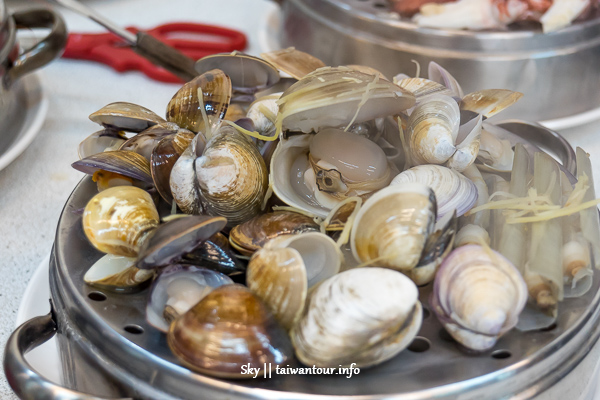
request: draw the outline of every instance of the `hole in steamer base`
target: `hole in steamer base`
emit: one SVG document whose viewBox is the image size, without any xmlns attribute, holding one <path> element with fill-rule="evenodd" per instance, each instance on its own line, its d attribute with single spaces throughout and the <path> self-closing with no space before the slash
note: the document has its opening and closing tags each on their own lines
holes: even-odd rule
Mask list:
<svg viewBox="0 0 600 400">
<path fill-rule="evenodd" d="M 510 351 L 506 350 L 496 350 L 491 354 L 492 358 L 499 359 L 506 359 L 510 357 L 512 355 Z"/>
<path fill-rule="evenodd" d="M 131 324 L 133 325 L 128 325 L 124 327 L 124 330 L 129 333 L 134 334 L 142 334 L 144 331 L 145 330 L 141 327 L 137 325 L 135 325 Z"/>
<path fill-rule="evenodd" d="M 88 298 L 91 300 L 101 302 L 99 301 L 104 301 L 108 298 L 107 297 L 104 293 L 95 291 L 97 292 L 92 292 L 88 294 Z"/>
<path fill-rule="evenodd" d="M 431 345 L 431 342 L 427 339 L 423 337 L 418 337 L 417 335 L 413 341 L 407 348 L 409 351 L 419 353 L 424 352 L 430 349 Z"/>
</svg>

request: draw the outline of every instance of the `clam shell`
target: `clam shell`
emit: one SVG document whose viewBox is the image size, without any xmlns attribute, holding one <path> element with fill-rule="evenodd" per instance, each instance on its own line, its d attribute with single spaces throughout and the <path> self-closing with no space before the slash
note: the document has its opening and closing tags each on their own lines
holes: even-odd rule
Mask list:
<svg viewBox="0 0 600 400">
<path fill-rule="evenodd" d="M 116 256 L 111 254 L 107 254 L 94 263 L 86 273 L 82 279 L 91 286 L 117 293 L 130 293 L 142 289 L 144 285 L 154 276 L 154 271 L 141 270 L 135 267 L 135 258 L 130 257 Z"/>
<path fill-rule="evenodd" d="M 164 137 L 178 132 L 180 128 L 174 123 L 167 122 L 155 125 L 143 131 L 129 139 L 121 145 L 120 150 L 126 150 L 135 152 L 143 156 L 150 162 L 151 155 L 154 148 Z"/>
<path fill-rule="evenodd" d="M 326 67 L 317 70 L 297 82 L 285 91 L 278 102 L 279 108 L 276 124 L 278 131 L 288 131 L 309 133 L 317 132 L 326 127 L 343 127 L 390 115 L 395 115 L 413 106 L 415 102 L 414 96 L 409 92 L 382 78 L 356 71 L 346 67 Z"/>
<path fill-rule="evenodd" d="M 147 108 L 132 103 L 122 102 L 116 102 L 107 105 L 89 116 L 90 120 L 94 122 L 102 125 L 108 128 L 133 132 L 140 132 L 154 125 L 166 122 L 165 120 Z"/>
<path fill-rule="evenodd" d="M 181 129 L 178 133 L 163 138 L 153 149 L 150 162 L 152 178 L 155 186 L 159 194 L 167 203 L 171 204 L 173 200 L 170 187 L 170 178 L 171 172 L 176 162 L 194 138 L 194 134 L 190 131 Z"/>
<path fill-rule="evenodd" d="M 204 241 L 207 240 L 222 229 L 226 223 L 226 219 L 219 217 L 197 216 L 189 216 L 182 218 L 178 218 L 162 224 L 156 231 L 149 240 L 145 242 L 138 255 L 137 267 L 143 269 L 149 269 L 167 266 L 185 254 L 190 252 Z"/>
<path fill-rule="evenodd" d="M 437 202 L 437 214 L 439 219 L 456 209 L 457 216 L 461 216 L 473 207 L 477 200 L 478 196 L 477 188 L 473 182 L 460 173 L 449 168 L 438 165 L 419 165 L 402 172 L 393 179 L 390 185 L 412 182 L 421 183 L 431 188 L 435 194 Z"/>
<path fill-rule="evenodd" d="M 289 330 L 299 319 L 304 308 L 308 288 L 306 270 L 304 263 L 298 251 L 292 248 L 278 248 L 272 249 L 264 248 L 257 251 L 249 262 L 246 282 L 249 289 L 254 293 L 267 305 L 274 316 L 285 329 Z"/>
<path fill-rule="evenodd" d="M 273 366 L 284 364 L 292 355 L 292 348 L 285 331 L 275 320 L 263 303 L 244 286 L 238 284 L 221 286 L 212 291 L 190 310 L 171 324 L 167 337 L 168 344 L 172 351 L 185 366 L 201 373 L 222 378 L 254 378 L 254 374 L 243 374 L 242 365 L 260 370 L 269 364 Z"/>
<path fill-rule="evenodd" d="M 275 130 L 275 126 L 274 122 L 279 109 L 277 102 L 280 96 L 276 94 L 260 98 L 251 104 L 246 115 L 253 122 L 255 130 L 266 136 L 271 136 Z"/>
<path fill-rule="evenodd" d="M 115 150 L 98 153 L 83 159 L 74 162 L 71 166 L 77 170 L 85 173 L 91 175 L 100 170 L 108 171 L 145 182 L 153 184 L 149 162 L 142 156 L 134 152 L 122 150 Z"/>
<path fill-rule="evenodd" d="M 204 74 L 207 71 L 215 69 L 221 70 L 231 78 L 231 84 L 234 90 L 241 93 L 253 94 L 254 93 L 272 86 L 280 80 L 279 72 L 275 67 L 265 60 L 239 52 L 235 51 L 234 52 L 217 54 L 207 56 L 197 61 L 195 65 L 196 72 Z"/>
<path fill-rule="evenodd" d="M 431 61 L 428 66 L 428 76 L 430 80 L 440 83 L 446 87 L 452 92 L 452 96 L 460 98 L 464 97 L 463 91 L 460 85 L 452 75 L 445 69 L 435 62 Z"/>
<path fill-rule="evenodd" d="M 86 158 L 95 154 L 107 151 L 117 150 L 126 140 L 122 132 L 111 128 L 106 128 L 97 132 L 96 132 L 89 136 L 80 143 L 78 147 L 78 155 L 80 159 Z"/>
<path fill-rule="evenodd" d="M 290 47 L 285 49 L 260 54 L 261 57 L 269 62 L 277 68 L 298 80 L 302 79 L 303 77 L 319 68 L 327 66 L 319 59 L 307 53 L 298 50 L 293 47 Z"/>
<path fill-rule="evenodd" d="M 454 99 L 448 96 L 435 94 L 429 97 L 427 101 L 417 106 L 411 114 L 408 123 L 409 144 L 412 154 L 413 161 L 419 164 L 444 164 L 455 153 L 456 149 L 455 145 L 459 130 L 460 122 L 460 111 L 458 105 Z"/>
<path fill-rule="evenodd" d="M 379 75 L 382 79 L 389 80 L 385 75 L 378 70 L 372 67 L 365 65 L 361 65 L 352 64 L 348 65 L 345 65 L 348 67 L 359 72 L 360 72 L 371 75 L 375 75 L 379 74 Z"/>
<path fill-rule="evenodd" d="M 380 268 L 358 268 L 341 273 L 320 284 L 311 295 L 305 312 L 298 324 L 290 332 L 296 355 L 303 364 L 321 367 L 334 367 L 354 365 L 361 368 L 372 366 L 392 358 L 405 348 L 416 335 L 421 326 L 422 314 L 416 286 L 405 276 L 398 272 Z"/>
<path fill-rule="evenodd" d="M 429 79 L 421 78 L 405 78 L 394 82 L 402 88 L 412 93 L 415 97 L 417 102 L 421 103 L 427 100 L 429 96 L 436 94 L 452 96 L 453 92 L 448 88 L 440 83 Z"/>
<path fill-rule="evenodd" d="M 436 215 L 436 205 L 434 193 L 429 187 L 418 183 L 403 183 L 380 190 L 367 200 L 358 213 L 353 225 L 350 242 L 355 259 L 360 262 L 368 262 L 374 266 L 379 266 L 402 271 L 409 271 L 417 266 L 428 237 L 433 232 Z"/>
<path fill-rule="evenodd" d="M 281 235 L 294 234 L 310 231 L 318 232 L 320 228 L 314 219 L 303 214 L 287 211 L 276 211 L 270 213 L 259 215 L 232 229 L 229 236 L 229 240 L 232 246 L 241 253 L 247 255 L 251 255 L 256 251 L 260 249 L 270 240 Z"/>
<path fill-rule="evenodd" d="M 167 332 L 171 321 L 165 319 L 165 308 L 167 305 L 173 314 L 168 315 L 183 315 L 216 287 L 232 284 L 232 280 L 223 274 L 206 268 L 183 264 L 173 264 L 162 270 L 152 285 L 146 309 L 146 319 L 153 326 L 163 332 Z"/>
<path fill-rule="evenodd" d="M 528 296 L 526 284 L 517 269 L 505 258 L 495 251 L 476 245 L 466 245 L 455 249 L 443 262 L 438 272 L 430 302 L 435 313 L 446 329 L 458 342 L 468 348 L 479 351 L 483 351 L 493 347 L 499 337 L 514 327 L 517 323 L 519 314 L 524 307 Z"/>
<path fill-rule="evenodd" d="M 145 191 L 136 187 L 128 186 L 118 186 L 103 191 L 94 196 L 86 205 L 82 218 L 84 232 L 94 247 L 103 252 L 111 254 L 129 257 L 136 257 L 143 242 L 148 234 L 158 226 L 159 216 L 151 196 Z"/>
<path fill-rule="evenodd" d="M 461 103 L 461 110 L 466 110 L 471 111 L 489 118 L 517 102 L 524 94 L 505 89 L 487 89 L 471 93 L 464 96 Z"/>
<path fill-rule="evenodd" d="M 175 123 L 179 126 L 196 133 L 201 132 L 205 134 L 215 129 L 225 117 L 231 98 L 232 91 L 230 78 L 221 70 L 214 69 L 205 72 L 182 86 L 173 97 L 168 104 L 166 114 L 167 120 Z M 202 106 L 204 108 L 210 127 L 205 126 L 205 122 L 201 110 Z M 202 105 L 199 100 L 198 93 L 199 89 L 203 94 Z"/>
<path fill-rule="evenodd" d="M 217 233 L 207 240 L 203 242 L 196 248 L 192 252 L 188 253 L 183 256 L 183 262 L 208 268 L 216 271 L 228 276 L 236 282 L 240 283 L 245 281 L 246 265 L 240 261 L 230 249 L 228 240 L 222 233 Z"/>
<path fill-rule="evenodd" d="M 279 321 L 286 329 L 290 329 L 299 319 L 305 304 L 307 290 L 339 272 L 343 256 L 341 252 L 333 240 L 324 234 L 316 232 L 307 232 L 295 235 L 283 235 L 271 240 L 261 249 L 254 254 L 248 265 L 247 286 L 264 301 Z"/>
<path fill-rule="evenodd" d="M 194 167 L 198 152 L 202 155 L 206 143 L 204 136 L 200 133 L 198 133 L 181 155 L 175 163 L 170 173 L 169 183 L 171 194 L 180 209 L 187 214 L 199 214 L 203 211 L 201 201 L 199 188 L 197 182 L 196 172 Z"/>
<path fill-rule="evenodd" d="M 267 180 L 268 175 L 265 163 L 257 148 L 247 137 L 228 125 L 222 125 L 208 142 L 202 156 L 195 160 L 195 172 L 204 210 L 207 214 L 227 217 L 228 226 L 233 227 L 250 219 L 260 212 L 267 189 L 268 184 Z"/>
</svg>

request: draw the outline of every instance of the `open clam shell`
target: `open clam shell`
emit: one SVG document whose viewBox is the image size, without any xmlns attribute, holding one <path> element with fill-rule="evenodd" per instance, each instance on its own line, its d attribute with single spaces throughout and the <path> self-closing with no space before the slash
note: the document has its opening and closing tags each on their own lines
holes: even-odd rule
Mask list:
<svg viewBox="0 0 600 400">
<path fill-rule="evenodd" d="M 528 297 L 527 286 L 517 269 L 505 258 L 495 251 L 476 245 L 464 245 L 452 251 L 442 264 L 437 274 L 430 302 L 437 317 L 451 335 L 460 343 L 471 350 L 484 351 L 494 346 L 498 338 L 514 327 L 517 323 L 519 314 L 524 307 Z"/>
<path fill-rule="evenodd" d="M 418 291 L 414 283 L 401 273 L 381 268 L 359 268 L 343 272 L 330 278 L 318 286 L 311 295 L 305 312 L 298 324 L 290 332 L 296 355 L 303 364 L 321 367 L 334 367 L 355 365 L 361 368 L 372 366 L 383 362 L 393 357 L 410 344 L 420 328 L 422 319 L 421 305 L 418 300 Z"/>
<path fill-rule="evenodd" d="M 353 254 L 358 262 L 368 262 L 373 266 L 379 266 L 401 271 L 409 271 L 417 266 L 428 238 L 433 231 L 436 218 L 436 207 L 435 195 L 431 188 L 419 183 L 405 183 L 391 186 L 377 192 L 365 202 L 355 218 L 350 239 Z"/>
<path fill-rule="evenodd" d="M 107 171 L 152 184 L 153 182 L 148 161 L 142 156 L 134 152 L 122 150 L 115 150 L 98 153 L 72 163 L 72 167 L 79 171 L 91 175 L 100 170 Z"/>
<path fill-rule="evenodd" d="M 78 154 L 80 159 L 86 158 L 95 154 L 107 151 L 117 150 L 127 140 L 121 131 L 116 130 L 112 128 L 106 128 L 92 134 L 82 141 L 78 147 Z"/>
<path fill-rule="evenodd" d="M 92 286 L 105 290 L 118 293 L 130 293 L 142 289 L 149 280 L 154 277 L 154 271 L 142 270 L 135 267 L 135 263 L 136 259 L 131 257 L 116 256 L 111 254 L 107 254 L 93 264 L 83 277 L 84 282 Z"/>
<path fill-rule="evenodd" d="M 173 264 L 162 270 L 152 285 L 146 309 L 146 319 L 153 326 L 163 332 L 167 332 L 172 321 L 185 313 L 215 288 L 234 283 L 231 279 L 220 273 L 206 268 L 183 264 Z"/>
<path fill-rule="evenodd" d="M 86 205 L 82 218 L 84 232 L 94 247 L 103 252 L 120 256 L 136 257 L 142 244 L 150 233 L 158 226 L 159 216 L 151 196 L 144 190 L 130 186 L 118 186 L 103 191 L 94 196 Z"/>
<path fill-rule="evenodd" d="M 342 255 L 334 241 L 324 234 L 315 232 L 307 232 L 302 234 L 280 236 L 270 241 L 261 249 L 254 254 L 248 265 L 247 282 L 248 287 L 264 301 L 278 320 L 286 329 L 290 329 L 299 319 L 305 305 L 307 290 L 324 280 L 338 273 L 341 265 Z"/>
<path fill-rule="evenodd" d="M 254 378 L 254 374 L 243 373 L 242 366 L 249 366 L 255 370 L 262 370 L 265 365 L 281 365 L 292 357 L 292 348 L 285 330 L 278 324 L 266 307 L 250 290 L 243 286 L 235 284 L 218 287 L 211 292 L 190 310 L 171 324 L 167 337 L 168 344 L 172 351 L 186 367 L 204 374 L 224 378 Z"/>
<path fill-rule="evenodd" d="M 179 126 L 196 133 L 201 132 L 206 135 L 208 131 L 213 131 L 218 126 L 225 116 L 231 99 L 232 90 L 230 78 L 223 71 L 216 69 L 206 71 L 181 87 L 173 97 L 168 104 L 166 114 L 167 120 L 175 123 Z M 199 99 L 199 92 L 202 93 L 203 98 Z M 205 117 L 208 122 L 208 127 L 206 124 Z"/>
<path fill-rule="evenodd" d="M 166 122 L 165 120 L 147 108 L 132 103 L 122 102 L 116 102 L 107 105 L 89 116 L 90 120 L 106 127 L 132 132 L 140 132 L 154 125 Z"/>
<path fill-rule="evenodd" d="M 319 59 L 307 53 L 298 50 L 293 47 L 290 47 L 285 49 L 273 51 L 266 53 L 261 53 L 261 57 L 273 65 L 280 70 L 288 74 L 298 80 L 302 79 L 303 77 L 319 68 L 327 66 Z"/>
<path fill-rule="evenodd" d="M 229 241 L 234 248 L 244 255 L 251 255 L 256 251 L 260 249 L 270 240 L 281 235 L 294 234 L 311 231 L 319 232 L 320 228 L 313 218 L 299 213 L 288 211 L 277 211 L 257 216 L 246 222 L 233 228 L 230 233 L 229 237 Z"/>
<path fill-rule="evenodd" d="M 461 216 L 473 207 L 477 201 L 478 195 L 477 189 L 474 183 L 469 179 L 460 173 L 444 166 L 427 164 L 429 165 L 419 165 L 402 172 L 393 179 L 390 185 L 408 182 L 416 182 L 424 184 L 429 187 L 434 191 L 438 206 L 437 213 L 439 219 L 456 209 L 457 216 Z"/>
<path fill-rule="evenodd" d="M 279 108 L 276 124 L 278 131 L 288 131 L 309 133 L 317 132 L 326 127 L 347 127 L 353 124 L 391 115 L 395 115 L 413 106 L 416 100 L 413 94 L 380 77 L 367 74 L 345 67 L 326 67 L 317 70 L 297 82 L 285 91 L 278 102 Z"/>
<path fill-rule="evenodd" d="M 166 266 L 179 259 L 185 254 L 190 252 L 204 241 L 210 238 L 224 227 L 226 223 L 225 219 L 220 217 L 198 216 L 186 216 L 186 217 L 174 219 L 161 225 L 152 236 L 149 240 L 145 241 L 142 248 L 140 249 L 136 266 L 142 269 L 151 269 Z"/>
<path fill-rule="evenodd" d="M 279 72 L 275 67 L 265 60 L 236 51 L 235 52 L 216 54 L 207 56 L 197 61 L 194 67 L 199 74 L 214 69 L 220 69 L 231 78 L 231 84 L 234 90 L 241 93 L 252 94 L 272 86 L 280 80 Z"/>
<path fill-rule="evenodd" d="M 198 156 L 202 154 L 206 144 L 206 140 L 202 134 L 198 133 L 194 138 L 175 163 L 172 168 L 169 180 L 170 193 L 181 210 L 187 214 L 200 214 L 203 210 L 200 195 L 200 190 L 197 183 L 197 179 L 195 167 L 195 161 Z"/>
</svg>

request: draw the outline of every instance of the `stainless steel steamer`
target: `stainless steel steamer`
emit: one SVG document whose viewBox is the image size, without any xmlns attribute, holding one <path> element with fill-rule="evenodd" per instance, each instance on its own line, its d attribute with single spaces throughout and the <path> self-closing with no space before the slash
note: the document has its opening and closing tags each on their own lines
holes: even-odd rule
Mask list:
<svg viewBox="0 0 600 400">
<path fill-rule="evenodd" d="M 420 28 L 410 22 L 400 21 L 389 16 L 387 0 L 281 0 L 283 14 L 279 38 L 282 47 L 294 46 L 321 59 L 328 65 L 364 64 L 376 68 L 390 78 L 400 72 L 414 76 L 415 66 L 410 60 L 416 60 L 425 69 L 430 61 L 435 61 L 451 72 L 465 89 L 465 93 L 488 88 L 505 88 L 525 93 L 518 106 L 504 111 L 501 118 L 519 118 L 534 121 L 550 120 L 574 115 L 600 107 L 600 19 L 575 24 L 549 35 L 531 31 L 477 32 Z M 425 70 L 420 75 L 426 77 Z"/>
<path fill-rule="evenodd" d="M 339 375 L 272 375 L 272 379 L 220 380 L 194 373 L 180 366 L 166 345 L 165 335 L 145 323 L 144 312 L 148 291 L 126 295 L 106 293 L 87 286 L 82 279 L 86 270 L 102 255 L 90 245 L 82 230 L 80 211 L 97 189 L 91 178 L 85 178 L 76 188 L 67 202 L 59 222 L 50 267 L 52 314 L 30 320 L 17 329 L 9 339 L 5 353 L 4 366 L 7 378 L 17 394 L 25 399 L 80 399 L 127 397 L 149 399 L 324 399 L 336 394 L 338 399 L 368 400 L 381 399 L 411 400 L 424 399 L 496 400 L 502 398 L 549 400 L 554 399 L 581 400 L 584 389 L 591 383 L 600 352 L 598 341 L 600 334 L 600 274 L 596 273 L 592 289 L 584 297 L 564 300 L 560 307 L 559 318 L 555 327 L 543 331 L 523 333 L 514 330 L 502 337 L 492 351 L 482 354 L 466 354 L 443 330 L 436 318 L 427 310 L 431 284 L 419 289 L 425 310 L 422 329 L 410 348 L 384 364 L 363 371 L 349 379 Z M 24 358 L 24 353 L 55 335 L 58 339 L 66 385 L 77 392 L 57 386 L 34 372 Z M 504 127 L 530 142 L 553 154 L 572 173 L 575 167 L 573 150 L 562 137 L 537 125 L 514 121 L 503 123 Z M 295 359 L 290 366 L 300 366 Z"/>
</svg>

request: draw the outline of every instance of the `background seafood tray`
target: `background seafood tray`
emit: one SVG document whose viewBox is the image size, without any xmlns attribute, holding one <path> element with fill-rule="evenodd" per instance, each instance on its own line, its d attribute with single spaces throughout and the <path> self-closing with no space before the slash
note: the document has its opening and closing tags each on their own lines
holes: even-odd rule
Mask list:
<svg viewBox="0 0 600 400">
<path fill-rule="evenodd" d="M 83 176 L 69 166 L 77 158 L 77 145 L 88 134 L 96 129 L 96 125 L 87 119 L 87 115 L 107 104 L 119 100 L 142 104 L 160 114 L 178 86 L 151 81 L 138 71 L 120 74 L 103 65 L 87 62 L 60 59 L 39 73 L 41 84 L 50 99 L 48 116 L 35 140 L 23 154 L 0 173 L 0 277 L 0 348 L 4 348 L 7 338 L 14 329 L 17 311 L 26 287 L 37 267 L 51 250 L 59 215 L 70 193 Z M 162 23 L 189 20 L 226 26 L 243 31 L 249 38 L 248 53 L 257 54 L 264 50 L 265 39 L 272 30 L 272 20 L 268 18 L 278 8 L 274 2 L 267 0 L 224 0 L 217 2 L 194 0 L 181 0 L 170 2 L 159 0 L 86 0 L 85 3 L 122 26 L 152 27 Z M 578 145 L 591 154 L 596 187 L 600 187 L 600 142 L 597 138 L 600 122 L 592 122 L 585 125 L 560 131 L 574 147 Z M 63 15 L 70 31 L 100 32 L 101 28 L 92 22 L 66 11 Z M 0 381 L 0 398 L 9 400 L 15 398 L 3 375 Z M 47 297 L 35 291 L 32 295 L 41 304 L 47 303 Z M 7 2 L 9 6 L 22 6 L 24 1 L 15 0 Z M 44 1 L 36 0 L 27 3 L 44 6 Z"/>
</svg>

